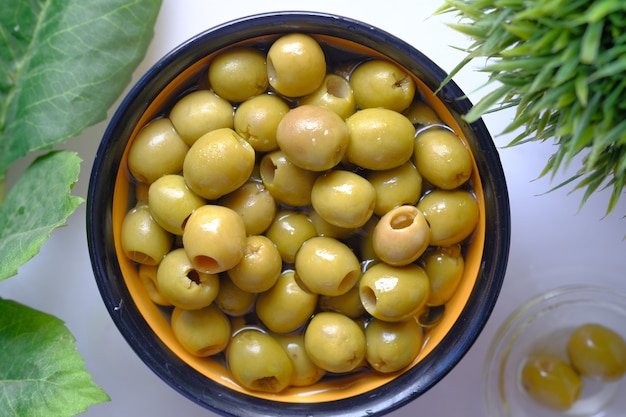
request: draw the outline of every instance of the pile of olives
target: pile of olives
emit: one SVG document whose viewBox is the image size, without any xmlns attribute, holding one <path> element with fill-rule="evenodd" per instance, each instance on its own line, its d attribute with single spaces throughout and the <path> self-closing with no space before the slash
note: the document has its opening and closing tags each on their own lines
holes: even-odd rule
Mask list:
<svg viewBox="0 0 626 417">
<path fill-rule="evenodd" d="M 130 146 L 126 165 L 135 185 L 135 198 L 121 226 L 121 246 L 126 256 L 138 265 L 138 274 L 152 300 L 171 314 L 171 327 L 180 344 L 193 355 L 223 359 L 236 382 L 250 390 L 277 393 L 290 386 L 309 386 L 329 374 L 341 374 L 367 369 L 385 373 L 401 371 L 413 362 L 422 348 L 429 309 L 444 305 L 454 294 L 464 272 L 464 250 L 476 228 L 480 214 L 471 179 L 473 168 L 471 153 L 459 136 L 442 122 L 422 98 L 413 77 L 397 64 L 379 57 L 358 55 L 302 33 L 291 33 L 251 46 L 235 46 L 216 54 L 197 83 L 184 91 L 161 115 L 142 127 Z"/>
<path fill-rule="evenodd" d="M 541 352 L 533 352 L 523 363 L 520 375 L 520 383 L 525 392 L 536 402 L 547 408 L 558 411 L 567 411 L 580 399 L 585 379 L 603 382 L 611 382 L 622 378 L 626 372 L 626 342 L 618 333 L 603 325 L 595 323 L 586 323 L 575 328 L 568 337 L 565 351 L 563 355 Z"/>
</svg>

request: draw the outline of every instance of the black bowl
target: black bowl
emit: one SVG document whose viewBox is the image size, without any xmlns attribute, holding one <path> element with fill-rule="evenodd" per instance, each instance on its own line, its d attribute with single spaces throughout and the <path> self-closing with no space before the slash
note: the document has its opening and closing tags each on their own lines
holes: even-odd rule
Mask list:
<svg viewBox="0 0 626 417">
<path fill-rule="evenodd" d="M 496 148 L 482 120 L 469 124 L 460 117 L 473 106 L 453 81 L 436 91 L 447 74 L 417 49 L 388 33 L 372 26 L 349 18 L 329 14 L 306 12 L 282 12 L 256 15 L 225 23 L 199 34 L 173 50 L 151 68 L 130 91 L 111 120 L 98 150 L 91 175 L 87 205 L 87 229 L 89 250 L 96 281 L 107 309 L 119 330 L 136 353 L 159 377 L 184 396 L 218 414 L 229 416 L 372 416 L 386 414 L 417 398 L 443 378 L 461 359 L 477 338 L 493 309 L 505 275 L 510 241 L 510 218 L 508 194 L 504 175 Z M 467 250 L 466 276 L 457 296 L 447 305 L 444 319 L 437 325 L 418 361 L 405 371 L 381 379 L 365 377 L 325 382 L 323 396 L 292 396 L 288 397 L 260 395 L 233 388 L 219 378 L 219 369 L 202 370 L 172 347 L 172 342 L 159 328 L 168 321 L 137 289 L 130 262 L 121 259 L 118 237 L 122 218 L 128 207 L 129 178 L 125 162 L 128 146 L 141 126 L 154 117 L 174 92 L 186 89 L 189 81 L 211 57 L 224 48 L 258 39 L 266 39 L 292 32 L 306 33 L 349 47 L 384 56 L 400 65 L 413 74 L 425 99 L 445 123 L 456 131 L 466 142 L 474 158 L 473 186 L 481 208 L 481 219 Z"/>
</svg>

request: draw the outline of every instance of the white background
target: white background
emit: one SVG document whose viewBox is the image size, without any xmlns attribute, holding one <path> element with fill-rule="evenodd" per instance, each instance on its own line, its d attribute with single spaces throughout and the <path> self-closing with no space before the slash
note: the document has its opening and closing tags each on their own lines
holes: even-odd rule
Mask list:
<svg viewBox="0 0 626 417">
<path fill-rule="evenodd" d="M 580 191 L 568 196 L 568 188 L 545 194 L 549 188 L 576 170 L 577 166 L 552 181 L 548 178 L 535 180 L 554 148 L 551 143 L 529 144 L 511 148 L 503 147 L 513 137 L 498 135 L 509 121 L 510 114 L 498 113 L 484 119 L 499 148 L 509 188 L 512 220 L 512 239 L 508 270 L 498 303 L 482 334 L 469 352 L 444 380 L 409 405 L 391 414 L 395 417 L 421 415 L 433 417 L 484 416 L 482 376 L 486 353 L 495 331 L 509 313 L 530 296 L 546 289 L 569 283 L 595 283 L 626 291 L 626 219 L 626 199 L 620 203 L 613 214 L 603 219 L 609 193 L 598 193 L 579 211 Z M 209 417 L 214 415 L 172 390 L 142 363 L 119 334 L 103 304 L 96 286 L 90 264 L 85 235 L 85 207 L 84 203 L 70 218 L 66 227 L 56 230 L 39 255 L 20 269 L 18 276 L 0 283 L 0 296 L 13 299 L 62 318 L 77 339 L 77 346 L 95 380 L 111 397 L 112 402 L 92 406 L 85 415 L 89 417 L 133 416 L 162 416 Z M 222 22 L 258 12 L 286 10 L 311 10 L 335 13 L 355 18 L 390 32 L 414 46 L 448 72 L 465 55 L 451 46 L 467 46 L 469 41 L 444 24 L 455 20 L 452 15 L 432 16 L 440 2 L 435 0 L 336 1 L 263 1 L 247 0 L 212 2 L 197 0 L 164 0 L 153 41 L 144 60 L 136 72 L 134 81 L 163 55 L 188 38 Z M 107 121 L 86 130 L 79 138 L 70 140 L 65 147 L 77 151 L 83 160 L 79 182 L 74 193 L 86 198 L 92 162 Z M 455 77 L 455 82 L 476 102 L 486 91 L 477 88 L 485 82 L 485 75 L 477 71 L 481 63 L 476 61 Z"/>
</svg>

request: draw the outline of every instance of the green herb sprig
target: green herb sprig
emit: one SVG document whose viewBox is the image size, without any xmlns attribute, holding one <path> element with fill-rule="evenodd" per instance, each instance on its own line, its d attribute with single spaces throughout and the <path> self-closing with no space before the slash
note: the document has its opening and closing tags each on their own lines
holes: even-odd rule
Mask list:
<svg viewBox="0 0 626 417">
<path fill-rule="evenodd" d="M 582 167 L 573 175 L 549 191 L 574 183 L 574 190 L 584 189 L 581 207 L 596 190 L 612 188 L 606 213 L 612 212 L 621 196 L 626 182 L 626 2 L 619 0 L 444 0 L 445 4 L 436 13 L 455 13 L 459 20 L 449 26 L 472 39 L 470 46 L 461 49 L 468 54 L 450 73 L 444 84 L 475 58 L 486 58 L 486 65 L 480 70 L 490 74 L 487 83 L 499 85 L 478 101 L 465 117 L 470 123 L 485 114 L 515 107 L 514 118 L 502 133 L 521 132 L 514 137 L 509 146 L 535 141 L 554 140 L 557 146 L 540 175 L 553 174 L 567 166 L 577 154 L 582 156 Z"/>
</svg>

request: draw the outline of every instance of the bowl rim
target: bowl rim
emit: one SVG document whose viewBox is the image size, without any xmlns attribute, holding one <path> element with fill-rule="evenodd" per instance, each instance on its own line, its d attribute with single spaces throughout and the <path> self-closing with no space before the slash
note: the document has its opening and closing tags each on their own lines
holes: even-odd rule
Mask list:
<svg viewBox="0 0 626 417">
<path fill-rule="evenodd" d="M 276 409 L 276 403 L 229 390 L 205 377 L 173 355 L 153 333 L 133 303 L 127 288 L 114 277 L 122 276 L 116 260 L 111 225 L 112 192 L 119 167 L 119 158 L 126 145 L 124 132 L 128 131 L 127 116 L 130 112 L 141 115 L 149 105 L 149 96 L 160 86 L 166 85 L 179 73 L 209 53 L 237 41 L 266 34 L 270 28 L 274 34 L 291 32 L 318 33 L 322 27 L 325 35 L 340 37 L 368 46 L 399 61 L 434 91 L 438 88 L 447 75 L 441 68 L 411 45 L 385 31 L 351 18 L 328 13 L 301 11 L 282 11 L 256 14 L 232 20 L 201 32 L 173 49 L 150 68 L 130 90 L 111 119 L 96 153 L 89 184 L 86 213 L 88 248 L 97 285 L 109 314 L 127 342 L 149 368 L 174 389 L 191 400 L 218 414 L 231 415 L 264 416 L 284 412 L 291 416 L 313 414 L 311 403 L 280 403 L 281 412 Z M 460 118 L 473 106 L 454 81 L 450 81 L 437 92 L 437 97 L 455 114 L 466 133 L 479 169 L 484 192 L 486 224 L 484 249 L 478 277 L 463 312 L 463 320 L 457 320 L 440 344 L 416 366 L 376 390 L 352 397 L 315 405 L 315 416 L 372 416 L 385 414 L 410 402 L 439 382 L 464 356 L 478 337 L 493 309 L 504 279 L 508 260 L 511 228 L 508 193 L 504 174 L 496 148 L 482 118 L 468 125 Z"/>
</svg>

